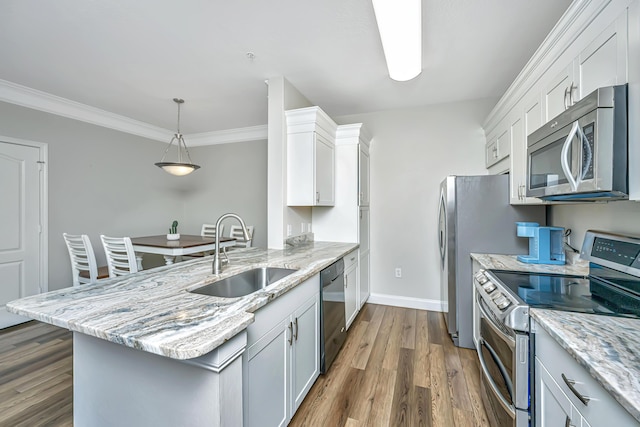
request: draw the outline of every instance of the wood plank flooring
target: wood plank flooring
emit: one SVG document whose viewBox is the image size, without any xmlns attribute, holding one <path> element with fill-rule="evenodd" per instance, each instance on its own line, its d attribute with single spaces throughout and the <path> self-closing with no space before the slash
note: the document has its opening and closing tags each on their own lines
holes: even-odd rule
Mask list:
<svg viewBox="0 0 640 427">
<path fill-rule="evenodd" d="M 489 426 L 480 397 L 479 367 L 474 350 L 455 347 L 447 334 L 442 313 L 367 304 L 360 313 L 351 327 L 345 344 L 328 373 L 317 380 L 289 426 L 431 426 L 438 427 L 461 426 L 466 427 Z"/>
<path fill-rule="evenodd" d="M 338 427 L 387 426 L 431 426 L 438 427 L 461 426 L 489 426 L 480 398 L 479 369 L 476 354 L 471 350 L 455 347 L 447 334 L 442 313 L 367 304 L 351 326 L 346 342 L 327 375 L 320 376 L 291 422 L 291 426 L 334 426 Z M 72 377 L 72 335 L 69 331 L 37 322 L 29 323 L 0 331 L 0 426 L 72 426 L 73 400 Z"/>
<path fill-rule="evenodd" d="M 0 331 L 0 426 L 24 427 L 47 426 L 72 426 L 73 400 L 72 335 L 69 331 L 39 322 L 30 322 Z"/>
</svg>

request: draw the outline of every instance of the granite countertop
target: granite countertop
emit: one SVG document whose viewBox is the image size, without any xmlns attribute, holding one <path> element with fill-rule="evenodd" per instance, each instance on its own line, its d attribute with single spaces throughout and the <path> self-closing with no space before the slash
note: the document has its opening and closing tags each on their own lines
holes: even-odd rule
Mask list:
<svg viewBox="0 0 640 427">
<path fill-rule="evenodd" d="M 547 273 L 582 276 L 587 276 L 589 264 L 587 261 L 580 260 L 574 264 L 557 265 L 549 264 L 534 264 L 519 262 L 516 255 L 480 254 L 472 252 L 471 257 L 479 263 L 484 269 L 491 269 L 517 271 L 543 273 Z"/>
<path fill-rule="evenodd" d="M 279 250 L 250 248 L 228 252 L 230 262 L 220 275 L 212 275 L 212 257 L 184 262 L 105 281 L 97 284 L 76 286 L 25 298 L 7 303 L 8 310 L 14 313 L 126 346 L 176 359 L 188 359 L 198 357 L 208 353 L 247 327 L 254 319 L 253 312 L 318 273 L 327 266 L 359 246 L 352 243 L 313 242 L 288 249 Z M 300 269 L 273 285 L 249 295 L 237 298 L 221 298 L 196 294 L 188 291 L 249 269 L 266 266 Z"/>
<path fill-rule="evenodd" d="M 532 317 L 582 366 L 633 416 L 640 422 L 640 320 L 633 319 L 532 308 L 530 312 Z"/>
<path fill-rule="evenodd" d="M 633 416 L 640 422 L 640 320 L 552 310 L 531 308 L 531 316 Z M 588 262 L 580 260 L 577 264 L 557 265 L 529 264 L 518 261 L 515 256 L 488 254 L 470 254 L 484 269 L 492 269 L 588 276 Z"/>
</svg>

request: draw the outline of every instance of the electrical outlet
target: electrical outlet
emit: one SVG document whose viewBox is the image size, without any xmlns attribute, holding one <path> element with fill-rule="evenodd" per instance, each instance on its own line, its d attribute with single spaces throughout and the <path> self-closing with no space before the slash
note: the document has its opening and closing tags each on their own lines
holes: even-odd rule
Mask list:
<svg viewBox="0 0 640 427">
<path fill-rule="evenodd" d="M 395 277 L 398 278 L 402 278 L 402 269 L 400 267 L 396 267 L 398 268 L 395 268 Z"/>
<path fill-rule="evenodd" d="M 292 226 L 291 224 L 287 224 L 287 236 L 291 236 L 292 232 Z"/>
</svg>

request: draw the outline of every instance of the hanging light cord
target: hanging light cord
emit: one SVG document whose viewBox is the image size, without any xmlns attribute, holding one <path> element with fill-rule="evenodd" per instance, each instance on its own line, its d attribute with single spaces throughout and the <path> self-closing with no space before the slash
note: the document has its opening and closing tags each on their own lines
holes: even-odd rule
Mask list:
<svg viewBox="0 0 640 427">
<path fill-rule="evenodd" d="M 161 162 L 163 162 L 170 148 L 174 142 L 174 140 L 177 140 L 178 150 L 178 163 L 182 163 L 182 151 L 181 147 L 183 147 L 188 159 L 190 164 L 194 164 L 193 163 L 190 157 L 190 154 L 183 137 L 180 131 L 180 119 L 181 105 L 184 101 L 178 98 L 174 98 L 174 102 L 178 103 L 177 126 L 177 131 L 174 135 L 169 144 L 165 150 L 162 157 Z"/>
</svg>

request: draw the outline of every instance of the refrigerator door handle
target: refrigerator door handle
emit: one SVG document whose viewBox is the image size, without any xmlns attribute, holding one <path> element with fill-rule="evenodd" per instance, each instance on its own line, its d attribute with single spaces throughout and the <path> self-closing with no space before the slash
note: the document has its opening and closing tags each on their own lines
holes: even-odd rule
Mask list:
<svg viewBox="0 0 640 427">
<path fill-rule="evenodd" d="M 445 196 L 444 191 L 441 191 L 439 210 L 438 217 L 438 229 L 439 247 L 443 269 L 444 265 L 446 250 L 446 242 L 447 234 L 446 230 L 447 226 L 446 221 L 446 210 Z"/>
</svg>

